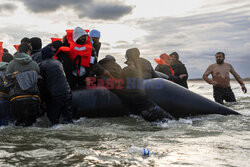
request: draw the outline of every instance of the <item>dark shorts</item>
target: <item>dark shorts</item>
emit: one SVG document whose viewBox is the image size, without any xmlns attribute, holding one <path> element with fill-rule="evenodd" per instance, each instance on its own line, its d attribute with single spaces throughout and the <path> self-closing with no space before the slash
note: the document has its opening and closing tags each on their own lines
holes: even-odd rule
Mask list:
<svg viewBox="0 0 250 167">
<path fill-rule="evenodd" d="M 215 101 L 221 104 L 225 104 L 223 102 L 224 99 L 227 102 L 236 102 L 235 96 L 231 88 L 232 87 L 225 88 L 215 87 L 214 85 L 213 90 L 214 93 L 213 94 Z"/>
</svg>

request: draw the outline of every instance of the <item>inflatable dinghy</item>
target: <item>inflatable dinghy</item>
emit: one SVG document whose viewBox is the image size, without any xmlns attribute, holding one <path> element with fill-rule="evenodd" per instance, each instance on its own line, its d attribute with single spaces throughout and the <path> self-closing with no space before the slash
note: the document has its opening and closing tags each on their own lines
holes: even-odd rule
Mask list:
<svg viewBox="0 0 250 167">
<path fill-rule="evenodd" d="M 218 103 L 217 103 L 206 98 L 193 92 L 174 83 L 165 79 L 159 78 L 154 79 L 144 80 L 144 86 L 147 94 L 150 99 L 168 112 L 176 118 L 181 118 L 191 116 L 211 114 L 215 114 L 228 115 L 233 114 L 238 115 L 239 113 Z M 123 116 L 129 113 L 116 95 L 107 89 L 90 89 L 88 90 L 72 90 L 72 96 L 73 106 L 75 110 L 74 116 L 75 118 L 84 117 L 112 117 Z"/>
<path fill-rule="evenodd" d="M 214 114 L 228 115 L 233 114 L 238 115 L 239 113 L 218 103 L 217 103 L 206 98 L 193 92 L 174 83 L 165 79 L 159 78 L 153 79 L 145 80 L 143 85 L 146 92 L 150 100 L 157 104 L 176 118 L 180 118 L 199 115 Z M 130 113 L 122 104 L 120 100 L 116 94 L 105 88 L 100 89 L 90 89 L 72 90 L 72 99 L 74 110 L 73 116 L 76 120 L 81 117 L 97 118 L 104 117 L 115 117 L 127 115 Z M 0 126 L 5 124 L 8 122 L 9 114 L 9 102 L 7 98 L 0 97 Z"/>
</svg>

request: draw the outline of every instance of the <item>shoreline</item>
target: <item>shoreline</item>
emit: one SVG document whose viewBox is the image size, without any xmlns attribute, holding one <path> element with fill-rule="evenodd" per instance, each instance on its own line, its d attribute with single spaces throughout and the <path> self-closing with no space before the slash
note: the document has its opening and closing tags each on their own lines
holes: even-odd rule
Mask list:
<svg viewBox="0 0 250 167">
<path fill-rule="evenodd" d="M 191 82 L 202 82 L 206 83 L 203 79 L 199 78 L 197 79 L 189 79 L 186 81 Z M 250 78 L 245 78 L 247 79 L 243 79 L 243 82 L 246 84 L 250 84 Z M 234 79 L 231 79 L 230 82 L 238 82 Z"/>
</svg>

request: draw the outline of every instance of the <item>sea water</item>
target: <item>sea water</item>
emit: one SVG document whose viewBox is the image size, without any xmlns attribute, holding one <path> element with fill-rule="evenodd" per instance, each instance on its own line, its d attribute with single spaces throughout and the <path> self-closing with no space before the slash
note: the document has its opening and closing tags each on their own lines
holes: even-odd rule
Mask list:
<svg viewBox="0 0 250 167">
<path fill-rule="evenodd" d="M 37 125 L 27 128 L 11 126 L 0 127 L 0 167 L 23 166 L 61 166 L 94 166 L 167 166 L 205 166 L 209 167 L 214 166 L 230 166 L 247 167 L 250 163 L 250 94 L 243 94 L 237 82 L 232 82 L 231 86 L 236 96 L 238 103 L 225 104 L 229 107 L 241 113 L 241 116 L 232 115 L 228 116 L 216 115 L 210 115 L 193 117 L 170 121 L 163 123 L 153 123 L 145 122 L 141 117 L 135 116 L 112 118 L 105 118 L 95 119 L 83 118 L 76 120 L 74 125 L 57 125 L 53 127 L 47 127 L 42 124 L 43 120 L 38 120 Z M 202 81 L 189 81 L 189 89 L 210 99 L 213 100 L 211 84 L 209 85 Z M 128 153 L 131 147 L 147 148 L 153 153 L 146 157 L 136 154 Z M 245 84 L 250 92 L 250 83 Z"/>
</svg>

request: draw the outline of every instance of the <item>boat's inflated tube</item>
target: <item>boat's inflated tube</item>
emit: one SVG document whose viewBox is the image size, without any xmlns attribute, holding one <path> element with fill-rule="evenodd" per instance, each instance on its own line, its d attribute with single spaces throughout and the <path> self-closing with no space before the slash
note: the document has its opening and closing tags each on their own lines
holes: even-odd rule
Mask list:
<svg viewBox="0 0 250 167">
<path fill-rule="evenodd" d="M 169 77 L 169 76 L 161 72 L 157 71 L 155 71 L 155 72 L 159 78 L 167 79 L 168 81 Z"/>
<path fill-rule="evenodd" d="M 150 99 L 152 100 L 168 112 L 173 116 L 177 118 L 184 117 L 199 115 L 212 114 L 218 114 L 225 115 L 236 114 L 234 115 L 240 114 L 235 111 L 220 104 L 210 100 L 189 90 L 170 81 L 158 78 L 156 79 L 145 80 L 146 87 L 148 87 L 154 85 L 159 89 L 153 88 L 155 89 L 147 89 L 147 93 Z"/>
<path fill-rule="evenodd" d="M 144 80 L 145 88 L 149 98 L 172 115 L 177 118 L 200 115 L 211 114 L 219 114 L 223 115 L 240 114 L 218 103 L 212 101 L 191 91 L 165 79 L 159 78 L 155 79 Z M 75 114 L 75 118 L 84 117 L 110 117 L 121 116 L 125 115 L 129 113 L 122 105 L 121 101 L 119 99 L 115 94 L 110 91 L 106 89 L 92 89 L 90 90 L 75 90 L 72 92 L 73 96 L 73 105 L 76 110 Z"/>
<path fill-rule="evenodd" d="M 74 111 L 73 117 L 75 118 L 86 117 L 116 117 L 126 115 L 128 112 L 123 106 L 119 98 L 113 93 L 104 87 L 103 89 L 99 89 L 79 90 L 73 90 L 72 93 L 72 99 Z"/>
</svg>

